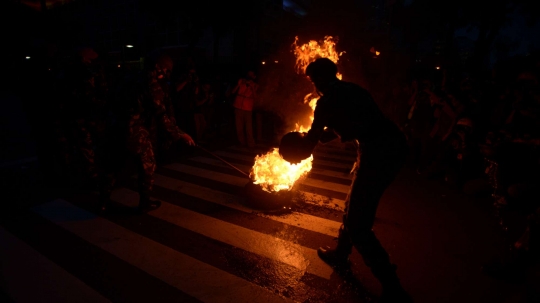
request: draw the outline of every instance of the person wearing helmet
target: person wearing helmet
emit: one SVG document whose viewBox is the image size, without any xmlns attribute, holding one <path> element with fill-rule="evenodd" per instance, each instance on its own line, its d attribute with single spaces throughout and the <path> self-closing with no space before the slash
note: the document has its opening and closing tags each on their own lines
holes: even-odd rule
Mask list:
<svg viewBox="0 0 540 303">
<path fill-rule="evenodd" d="M 388 254 L 376 237 L 372 229 L 379 200 L 386 189 L 391 183 L 405 162 L 408 151 L 405 136 L 396 125 L 383 115 L 368 91 L 358 85 L 340 80 L 336 77 L 338 67 L 328 58 L 320 58 L 309 64 L 306 73 L 321 97 L 318 101 L 314 113 L 314 120 L 308 133 L 300 135 L 293 133 L 283 138 L 280 151 L 285 160 L 295 163 L 309 156 L 315 147 L 328 131 L 332 131 L 344 142 L 354 142 L 358 148 L 358 160 L 355 166 L 355 175 L 346 202 L 345 212 L 335 248 L 323 247 L 318 249 L 318 256 L 329 264 L 338 268 L 349 266 L 348 258 L 354 246 L 357 249 L 376 278 L 381 282 L 383 289 L 382 300 L 388 302 L 412 302 L 411 298 L 402 287 L 396 273 L 396 266 L 391 263 Z"/>
</svg>

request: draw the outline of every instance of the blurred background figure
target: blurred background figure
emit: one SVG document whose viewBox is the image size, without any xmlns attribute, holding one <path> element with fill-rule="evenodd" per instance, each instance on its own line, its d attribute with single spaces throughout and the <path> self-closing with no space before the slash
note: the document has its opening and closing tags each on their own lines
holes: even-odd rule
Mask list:
<svg viewBox="0 0 540 303">
<path fill-rule="evenodd" d="M 235 122 L 238 142 L 243 146 L 247 146 L 251 148 L 255 147 L 255 141 L 253 135 L 253 109 L 256 97 L 256 93 L 259 85 L 255 82 L 256 76 L 253 71 L 248 71 L 246 78 L 241 78 L 232 92 L 235 96 L 233 106 L 235 109 Z"/>
</svg>

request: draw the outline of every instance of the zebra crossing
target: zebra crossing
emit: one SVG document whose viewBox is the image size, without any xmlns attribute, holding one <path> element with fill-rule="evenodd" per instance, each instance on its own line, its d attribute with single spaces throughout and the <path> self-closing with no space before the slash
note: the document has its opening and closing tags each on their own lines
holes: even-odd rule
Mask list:
<svg viewBox="0 0 540 303">
<path fill-rule="evenodd" d="M 39 297 L 45 302 L 335 302 L 356 302 L 364 295 L 354 291 L 336 290 L 335 271 L 317 257 L 316 249 L 322 244 L 331 244 L 340 226 L 344 202 L 351 180 L 350 170 L 356 158 L 356 153 L 340 143 L 331 143 L 317 148 L 314 154 L 313 170 L 298 186 L 296 201 L 290 210 L 279 212 L 264 212 L 248 207 L 242 192 L 249 181 L 245 176 L 205 153 L 157 168 L 153 197 L 162 201 L 162 207 L 143 215 L 127 215 L 122 211 L 98 215 L 92 209 L 97 197 L 86 194 L 70 194 L 20 212 L 15 219 L 0 221 L 0 239 L 7 244 L 0 247 L 2 274 L 0 288 L 16 302 L 28 302 L 31 296 Z M 214 152 L 247 173 L 253 164 L 256 153 L 238 146 L 232 146 Z M 138 199 L 135 179 L 131 179 L 114 191 L 111 198 L 118 209 L 127 209 L 136 206 Z M 31 283 L 21 280 L 23 276 L 33 276 Z M 269 149 L 260 147 L 259 154 Z"/>
</svg>

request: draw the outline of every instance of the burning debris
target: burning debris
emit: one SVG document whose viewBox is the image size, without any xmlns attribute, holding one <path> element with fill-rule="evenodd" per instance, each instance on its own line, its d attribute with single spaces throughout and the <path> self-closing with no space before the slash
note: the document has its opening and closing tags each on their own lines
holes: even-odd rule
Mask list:
<svg viewBox="0 0 540 303">
<path fill-rule="evenodd" d="M 289 163 L 280 156 L 278 148 L 274 148 L 264 155 L 256 156 L 255 161 L 250 173 L 251 182 L 246 186 L 246 194 L 256 199 L 266 200 L 270 204 L 277 204 L 276 206 L 290 203 L 285 200 L 292 198 L 290 193 L 297 181 L 301 178 L 306 176 L 312 168 L 313 155 L 297 164 Z M 301 45 L 297 44 L 298 38 L 297 36 L 292 46 L 296 59 L 295 71 L 304 75 L 306 69 L 309 64 L 319 58 L 328 58 L 336 63 L 344 52 L 338 53 L 335 48 L 336 42 L 331 36 L 326 36 L 323 40 L 319 42 L 312 40 L 305 44 Z M 309 105 L 312 110 L 310 117 L 310 122 L 314 119 L 313 114 L 319 97 L 311 93 L 304 97 L 304 103 Z M 309 131 L 311 125 L 301 125 L 297 122 L 295 131 L 305 132 Z M 338 79 L 343 78 L 338 73 Z"/>
</svg>

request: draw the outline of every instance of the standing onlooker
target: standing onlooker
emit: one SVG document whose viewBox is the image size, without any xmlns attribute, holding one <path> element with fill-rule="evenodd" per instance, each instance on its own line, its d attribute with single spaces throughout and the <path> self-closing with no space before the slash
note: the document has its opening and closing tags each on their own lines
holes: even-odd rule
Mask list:
<svg viewBox="0 0 540 303">
<path fill-rule="evenodd" d="M 238 83 L 231 93 L 236 93 L 233 105 L 235 109 L 235 114 L 237 137 L 240 144 L 244 146 L 246 145 L 251 148 L 254 147 L 255 143 L 253 135 L 252 112 L 258 86 L 254 81 L 256 77 L 254 71 L 249 71 L 247 74 L 247 78 L 243 78 L 238 81 Z"/>
<path fill-rule="evenodd" d="M 409 102 L 410 108 L 407 119 L 408 120 L 406 128 L 408 135 L 412 158 L 413 163 L 416 167 L 418 173 L 422 172 L 427 166 L 425 159 L 429 152 L 429 138 L 430 130 L 432 129 L 434 120 L 434 110 L 431 104 L 430 97 L 426 90 L 431 88 L 432 84 L 429 80 L 420 81 L 413 81 L 413 94 Z"/>
</svg>

